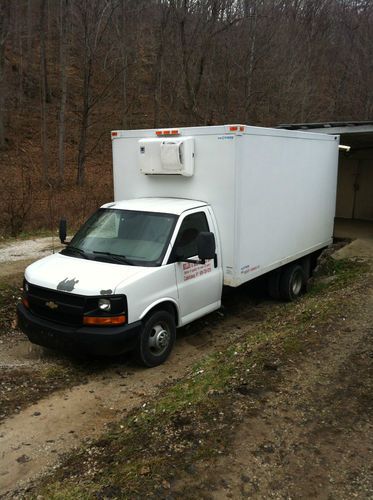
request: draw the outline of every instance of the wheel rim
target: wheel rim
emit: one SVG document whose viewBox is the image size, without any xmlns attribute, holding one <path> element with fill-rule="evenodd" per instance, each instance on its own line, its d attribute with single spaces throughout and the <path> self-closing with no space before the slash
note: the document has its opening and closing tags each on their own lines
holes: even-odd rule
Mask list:
<svg viewBox="0 0 373 500">
<path fill-rule="evenodd" d="M 149 348 L 152 353 L 153 354 L 158 356 L 163 354 L 167 349 L 169 345 L 171 336 L 169 329 L 167 325 L 159 323 L 159 324 L 154 325 L 150 333 L 149 338 Z"/>
<path fill-rule="evenodd" d="M 302 275 L 300 272 L 296 272 L 293 277 L 291 289 L 294 296 L 298 296 L 300 293 L 302 288 L 303 282 Z"/>
</svg>

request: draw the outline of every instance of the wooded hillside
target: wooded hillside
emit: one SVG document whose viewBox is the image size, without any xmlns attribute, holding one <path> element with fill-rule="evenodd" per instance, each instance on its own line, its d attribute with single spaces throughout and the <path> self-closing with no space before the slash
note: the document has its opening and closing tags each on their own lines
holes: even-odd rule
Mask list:
<svg viewBox="0 0 373 500">
<path fill-rule="evenodd" d="M 371 120 L 373 112 L 373 0 L 0 0 L 0 168 L 3 173 L 0 203 L 0 234 L 16 235 L 25 229 L 54 228 L 59 218 L 65 215 L 75 226 L 100 204 L 112 200 L 111 155 L 110 130 L 117 129 L 233 123 L 276 125 L 280 123 L 332 120 Z"/>
</svg>

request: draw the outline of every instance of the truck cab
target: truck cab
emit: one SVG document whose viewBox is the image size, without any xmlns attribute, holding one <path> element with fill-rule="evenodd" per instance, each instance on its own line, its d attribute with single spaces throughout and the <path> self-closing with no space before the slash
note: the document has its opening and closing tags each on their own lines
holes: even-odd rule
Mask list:
<svg viewBox="0 0 373 500">
<path fill-rule="evenodd" d="M 141 363 L 147 366 L 159 365 L 168 357 L 175 341 L 176 329 L 220 307 L 223 276 L 218 228 L 211 206 L 201 201 L 171 198 L 142 198 L 106 204 L 93 214 L 61 252 L 37 261 L 26 269 L 23 301 L 18 307 L 19 324 L 32 342 L 49 347 L 64 347 L 82 348 L 96 354 L 119 354 L 132 349 Z"/>
</svg>

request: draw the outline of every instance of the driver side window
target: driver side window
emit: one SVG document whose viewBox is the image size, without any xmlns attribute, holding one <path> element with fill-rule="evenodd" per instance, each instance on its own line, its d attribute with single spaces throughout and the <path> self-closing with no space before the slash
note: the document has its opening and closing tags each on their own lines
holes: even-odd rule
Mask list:
<svg viewBox="0 0 373 500">
<path fill-rule="evenodd" d="M 178 236 L 175 243 L 175 248 L 182 254 L 184 258 L 190 258 L 196 256 L 198 252 L 197 247 L 197 237 L 200 232 L 208 232 L 209 228 L 206 216 L 204 212 L 198 212 L 185 217 L 180 228 Z"/>
</svg>

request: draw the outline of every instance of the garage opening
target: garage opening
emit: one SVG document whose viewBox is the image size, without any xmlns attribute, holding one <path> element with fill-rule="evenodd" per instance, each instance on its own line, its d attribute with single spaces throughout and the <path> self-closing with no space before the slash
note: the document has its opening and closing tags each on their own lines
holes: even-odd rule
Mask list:
<svg viewBox="0 0 373 500">
<path fill-rule="evenodd" d="M 291 124 L 278 126 L 278 128 L 340 135 L 340 144 L 350 147 L 350 152 L 340 151 L 339 158 L 336 212 L 334 232 L 335 238 L 373 238 L 373 122 L 329 122 L 325 123 Z"/>
</svg>

